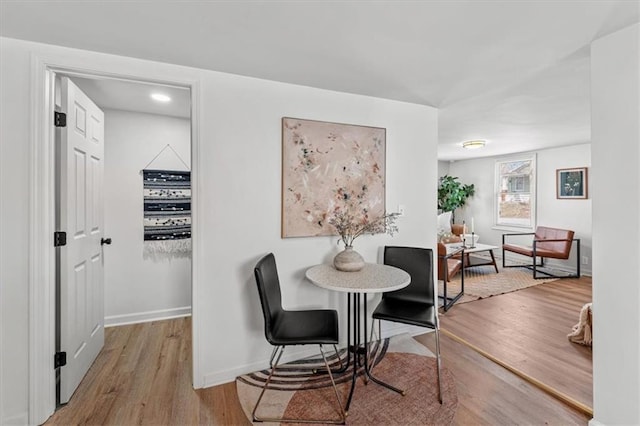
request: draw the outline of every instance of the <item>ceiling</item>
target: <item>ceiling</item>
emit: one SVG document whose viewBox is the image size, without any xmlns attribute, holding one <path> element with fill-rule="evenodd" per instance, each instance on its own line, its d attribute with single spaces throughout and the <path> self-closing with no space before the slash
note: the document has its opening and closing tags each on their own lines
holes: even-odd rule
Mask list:
<svg viewBox="0 0 640 426">
<path fill-rule="evenodd" d="M 481 1 L 186 1 L 57 1 L 1 0 L 0 5 L 0 35 L 10 37 L 232 73 L 326 89 L 422 104 L 439 108 L 439 160 L 454 160 L 590 142 L 589 45 L 593 40 L 640 21 L 639 1 L 559 1 Z M 460 145 L 465 139 L 487 139 L 484 149 L 466 152 Z"/>
<path fill-rule="evenodd" d="M 186 88 L 111 79 L 103 78 L 98 79 L 82 78 L 75 76 L 71 76 L 72 81 L 91 99 L 100 107 L 104 109 L 114 109 L 162 115 L 184 118 L 190 118 L 190 91 Z M 170 98 L 169 102 L 159 102 L 152 99 L 151 94 L 164 94 Z"/>
</svg>

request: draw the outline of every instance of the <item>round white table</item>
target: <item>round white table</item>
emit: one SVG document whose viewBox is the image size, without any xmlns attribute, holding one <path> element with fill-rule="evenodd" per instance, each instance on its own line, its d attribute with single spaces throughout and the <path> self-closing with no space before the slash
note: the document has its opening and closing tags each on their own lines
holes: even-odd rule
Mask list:
<svg viewBox="0 0 640 426">
<path fill-rule="evenodd" d="M 348 412 L 353 395 L 359 368 L 364 367 L 364 375 L 374 382 L 398 393 L 405 395 L 403 391 L 378 379 L 372 375 L 368 364 L 367 319 L 367 299 L 365 294 L 387 292 L 401 289 L 409 285 L 411 279 L 408 273 L 398 268 L 387 265 L 367 263 L 361 271 L 355 272 L 343 272 L 336 269 L 332 265 L 324 264 L 313 266 L 306 271 L 306 278 L 319 287 L 330 290 L 348 293 L 347 301 L 348 309 L 347 339 L 348 345 L 346 365 L 339 371 L 345 371 L 349 367 L 351 358 L 349 354 L 353 353 L 353 370 L 351 387 L 345 410 Z M 353 339 L 351 339 L 351 305 L 353 299 Z M 363 342 L 361 342 L 361 330 L 364 326 L 364 335 Z M 363 361 L 359 359 L 359 354 L 363 354 Z"/>
<path fill-rule="evenodd" d="M 313 283 L 325 289 L 351 293 L 355 292 L 360 293 L 379 293 L 397 290 L 406 287 L 410 282 L 410 277 L 408 273 L 398 268 L 387 265 L 366 263 L 363 269 L 357 272 L 344 272 L 337 270 L 334 266 L 327 264 L 323 264 L 312 267 L 306 271 L 306 277 Z"/>
</svg>

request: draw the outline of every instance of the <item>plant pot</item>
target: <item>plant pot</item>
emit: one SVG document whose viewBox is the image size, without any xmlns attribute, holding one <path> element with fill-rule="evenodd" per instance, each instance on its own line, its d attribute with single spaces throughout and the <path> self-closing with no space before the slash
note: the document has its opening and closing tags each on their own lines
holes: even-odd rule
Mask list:
<svg viewBox="0 0 640 426">
<path fill-rule="evenodd" d="M 340 271 L 349 272 L 353 272 L 360 271 L 364 267 L 365 263 L 363 258 L 357 251 L 353 250 L 353 246 L 346 246 L 345 249 L 336 255 L 333 262 L 335 268 Z"/>
</svg>

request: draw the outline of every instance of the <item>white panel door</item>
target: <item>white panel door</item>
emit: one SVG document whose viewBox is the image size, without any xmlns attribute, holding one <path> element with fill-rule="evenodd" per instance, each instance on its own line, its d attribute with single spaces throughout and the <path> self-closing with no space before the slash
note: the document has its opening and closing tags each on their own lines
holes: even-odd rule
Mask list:
<svg viewBox="0 0 640 426">
<path fill-rule="evenodd" d="M 60 230 L 67 232 L 67 245 L 60 248 L 60 349 L 67 353 L 67 364 L 60 369 L 60 403 L 67 403 L 82 379 L 104 345 L 104 266 L 101 242 L 104 226 L 103 207 L 104 113 L 68 78 L 61 77 L 61 106 L 67 117 L 67 125 L 61 130 L 59 187 L 60 215 Z"/>
</svg>

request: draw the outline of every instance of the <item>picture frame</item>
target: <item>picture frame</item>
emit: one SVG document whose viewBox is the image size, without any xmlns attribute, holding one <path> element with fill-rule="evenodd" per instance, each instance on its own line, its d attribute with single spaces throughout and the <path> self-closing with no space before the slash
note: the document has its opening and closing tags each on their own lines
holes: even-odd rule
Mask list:
<svg viewBox="0 0 640 426">
<path fill-rule="evenodd" d="M 556 169 L 556 199 L 588 199 L 588 167 L 582 167 L 578 168 Z"/>
<path fill-rule="evenodd" d="M 362 221 L 385 215 L 386 128 L 283 117 L 282 122 L 282 219 L 281 238 L 337 235 L 336 230 L 329 222 L 334 215 L 341 212 L 347 212 L 356 220 Z"/>
</svg>

